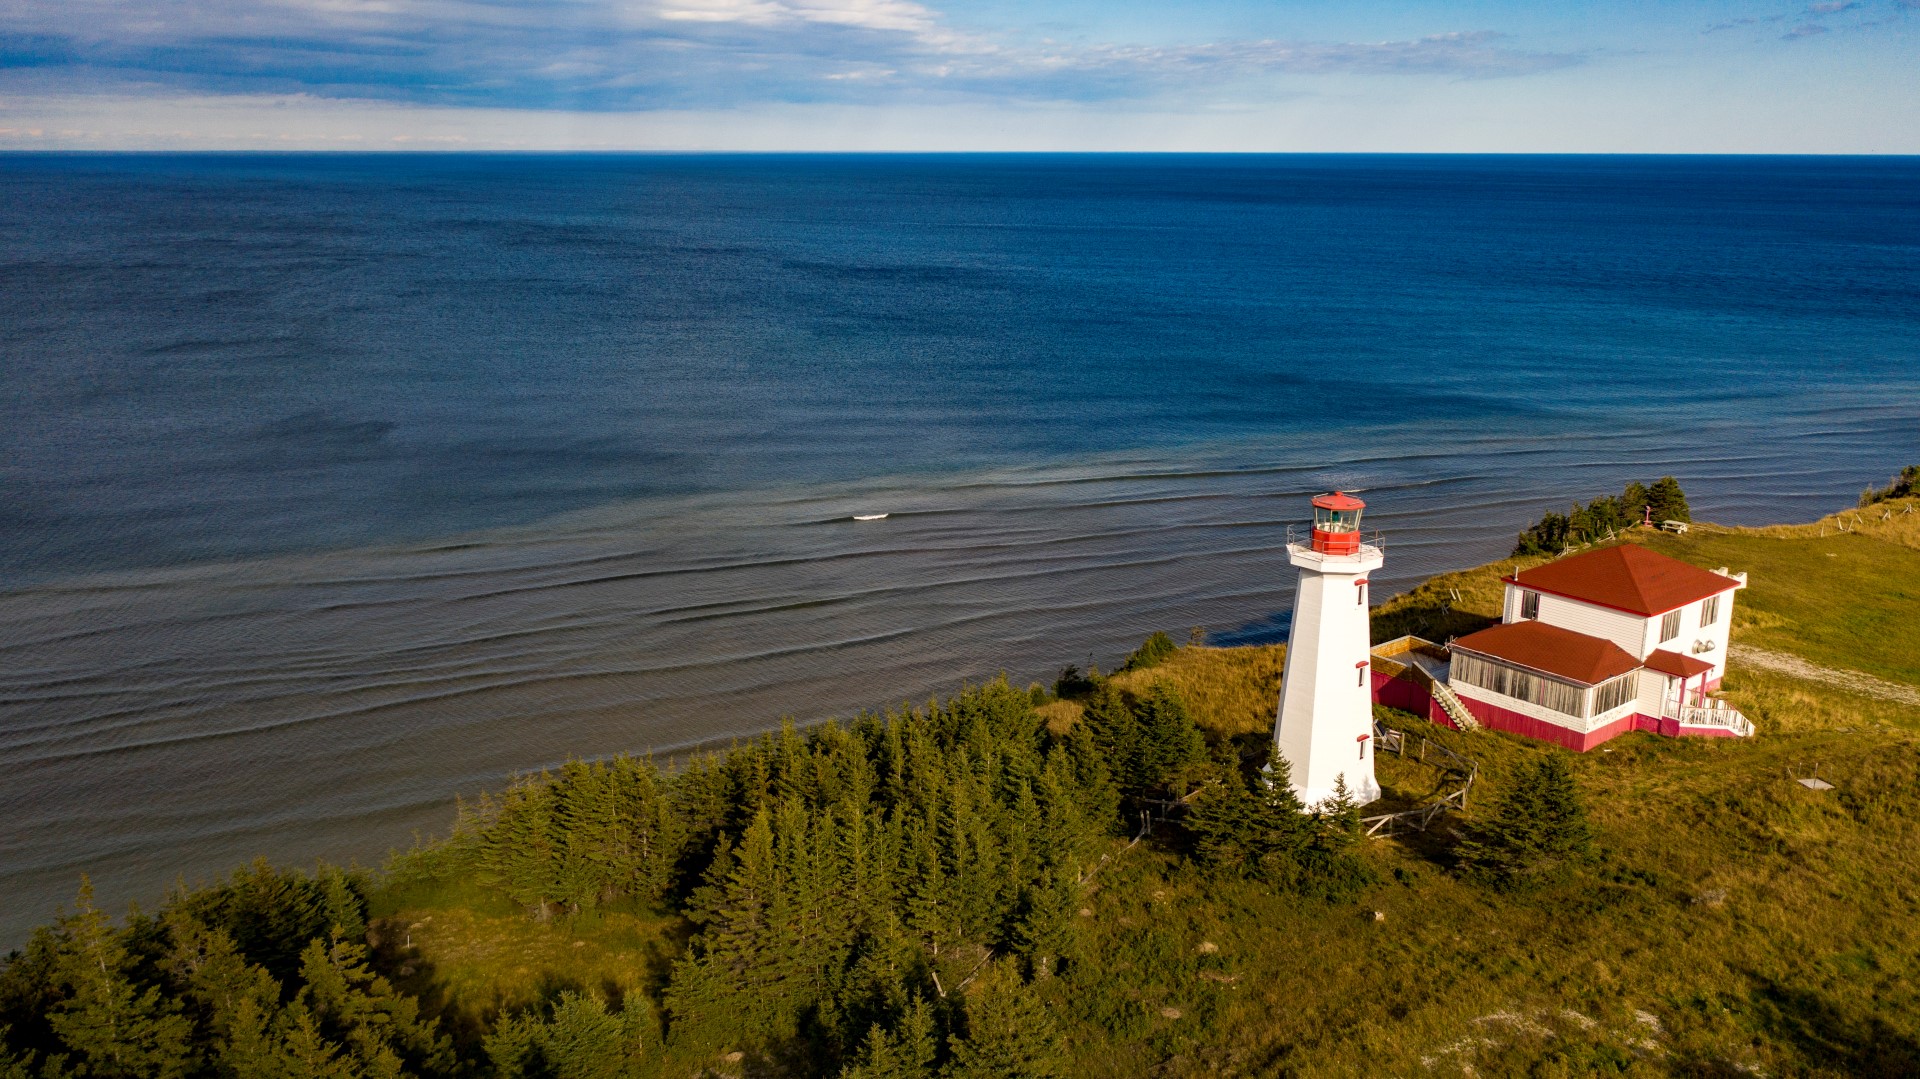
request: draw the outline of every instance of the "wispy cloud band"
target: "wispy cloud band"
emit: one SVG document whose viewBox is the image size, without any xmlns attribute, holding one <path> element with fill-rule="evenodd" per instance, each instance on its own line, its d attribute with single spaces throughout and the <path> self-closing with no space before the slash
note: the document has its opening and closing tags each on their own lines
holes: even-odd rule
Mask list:
<svg viewBox="0 0 1920 1079">
<path fill-rule="evenodd" d="M 216 93 L 292 93 L 441 105 L 619 111 L 775 102 L 870 102 L 910 97 L 945 99 L 985 96 L 1065 101 L 1189 94 L 1290 74 L 1420 75 L 1470 79 L 1527 75 L 1579 64 L 1584 54 L 1523 49 L 1494 31 L 1460 32 L 1375 42 L 1247 40 L 1175 45 L 1065 44 L 1010 39 L 956 28 L 938 11 L 912 0 L 163 0 L 144 7 L 106 0 L 71 0 L 58 6 L 0 0 L 0 86 L 52 89 L 143 83 Z"/>
</svg>

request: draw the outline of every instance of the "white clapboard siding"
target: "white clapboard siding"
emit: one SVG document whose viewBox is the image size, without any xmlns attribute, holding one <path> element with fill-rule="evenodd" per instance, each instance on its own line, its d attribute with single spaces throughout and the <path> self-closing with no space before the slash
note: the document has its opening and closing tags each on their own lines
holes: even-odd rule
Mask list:
<svg viewBox="0 0 1920 1079">
<path fill-rule="evenodd" d="M 1610 641 L 1639 658 L 1643 658 L 1647 650 L 1643 643 L 1652 635 L 1657 635 L 1657 624 L 1650 631 L 1647 618 L 1583 602 L 1543 593 L 1540 599 L 1539 619 L 1542 623 Z"/>
<path fill-rule="evenodd" d="M 1659 672 L 1641 669 L 1639 681 L 1639 691 L 1636 701 L 1637 710 L 1644 715 L 1658 717 L 1662 715 L 1663 703 L 1669 677 Z"/>
</svg>

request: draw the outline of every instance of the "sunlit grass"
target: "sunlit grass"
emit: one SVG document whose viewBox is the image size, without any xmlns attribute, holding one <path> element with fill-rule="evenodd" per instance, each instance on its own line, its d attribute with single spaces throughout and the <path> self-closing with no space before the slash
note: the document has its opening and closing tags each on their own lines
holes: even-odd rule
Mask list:
<svg viewBox="0 0 1920 1079">
<path fill-rule="evenodd" d="M 1636 733 L 1569 759 L 1591 812 L 1599 855 L 1570 882 L 1515 896 L 1464 883 L 1451 870 L 1450 848 L 1521 768 L 1557 748 L 1503 733 L 1442 731 L 1408 715 L 1393 720 L 1475 759 L 1482 775 L 1465 813 L 1442 816 L 1430 832 L 1368 841 L 1364 853 L 1380 879 L 1354 903 L 1328 904 L 1203 874 L 1168 844 L 1139 844 L 1104 868 L 1084 897 L 1082 959 L 1044 989 L 1072 1037 L 1074 1075 L 1805 1075 L 1910 1074 L 1920 1057 L 1920 769 L 1920 717 L 1914 709 L 1735 663 L 1724 692 L 1760 726 L 1756 739 L 1667 739 Z M 416 987 L 465 1025 L 569 987 L 615 995 L 657 991 L 664 968 L 684 947 L 686 926 L 676 918 L 618 909 L 576 921 L 538 924 L 480 894 L 427 887 L 384 895 L 377 931 Z M 1640 539 L 1695 564 L 1749 570 L 1734 639 L 1900 680 L 1916 681 L 1907 649 L 1920 628 L 1918 549 L 1890 533 L 1818 537 L 1818 525 L 1779 530 L 1696 530 Z M 1115 677 L 1136 693 L 1161 680 L 1177 687 L 1210 738 L 1255 741 L 1272 727 L 1284 648 L 1184 648 L 1156 667 Z M 1506 562 L 1439 578 L 1376 611 L 1376 638 L 1412 631 L 1439 641 L 1496 617 Z M 1377 767 L 1398 798 L 1415 802 L 1438 783 L 1438 770 L 1386 757 Z M 1073 722 L 1080 705 L 1059 700 L 1041 708 L 1057 730 Z M 1835 789 L 1812 791 L 1794 780 L 1815 770 Z M 1863 595 L 1857 610 L 1836 612 L 1832 596 Z"/>
<path fill-rule="evenodd" d="M 539 923 L 487 890 L 464 883 L 434 882 L 384 890 L 372 896 L 372 939 L 384 967 L 400 987 L 416 995 L 445 1022 L 464 1046 L 474 1049 L 482 1032 L 499 1014 L 530 1008 L 568 990 L 589 992 L 616 1004 L 635 992 L 651 996 L 664 984 L 671 963 L 682 951 L 690 929 L 683 918 L 623 903 L 587 915 Z"/>
</svg>

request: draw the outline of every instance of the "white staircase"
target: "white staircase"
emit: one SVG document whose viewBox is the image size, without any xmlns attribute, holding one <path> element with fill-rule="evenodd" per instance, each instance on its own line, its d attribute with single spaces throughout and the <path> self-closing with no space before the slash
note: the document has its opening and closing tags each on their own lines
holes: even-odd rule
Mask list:
<svg viewBox="0 0 1920 1079">
<path fill-rule="evenodd" d="M 1431 682 L 1431 694 L 1459 730 L 1468 731 L 1478 730 L 1481 725 L 1464 703 L 1445 682 L 1437 679 Z"/>
</svg>

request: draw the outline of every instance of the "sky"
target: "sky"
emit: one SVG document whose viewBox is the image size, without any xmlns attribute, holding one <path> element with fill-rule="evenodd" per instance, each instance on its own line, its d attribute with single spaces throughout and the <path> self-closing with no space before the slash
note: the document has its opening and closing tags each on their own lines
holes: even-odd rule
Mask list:
<svg viewBox="0 0 1920 1079">
<path fill-rule="evenodd" d="M 1176 3 L 1129 0 L 0 0 L 0 149 L 349 149 L 965 151 L 1920 153 L 1920 0 L 1672 1 L 1192 0 Z"/>
</svg>

